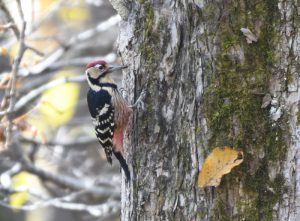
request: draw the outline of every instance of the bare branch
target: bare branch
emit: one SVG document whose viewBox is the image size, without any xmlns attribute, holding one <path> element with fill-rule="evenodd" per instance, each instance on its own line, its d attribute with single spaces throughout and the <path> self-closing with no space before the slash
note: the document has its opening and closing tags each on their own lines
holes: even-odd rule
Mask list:
<svg viewBox="0 0 300 221">
<path fill-rule="evenodd" d="M 30 195 L 38 199 L 45 200 L 46 200 L 45 196 L 43 196 L 43 194 L 38 192 L 35 190 L 26 186 L 21 186 L 17 188 L 11 188 L 7 187 L 7 188 L 3 186 L 0 185 L 0 191 L 3 192 L 7 193 L 8 194 L 20 193 L 25 192 L 29 193 Z"/>
<path fill-rule="evenodd" d="M 13 112 L 16 100 L 16 87 L 17 77 L 19 69 L 20 64 L 26 49 L 25 42 L 25 38 L 26 22 L 24 21 L 24 17 L 21 6 L 20 0 L 17 0 L 17 3 L 20 14 L 22 21 L 22 29 L 19 40 L 19 48 L 17 56 L 14 61 L 12 69 L 12 77 L 9 84 L 10 92 L 9 106 L 7 110 L 8 113 Z M 5 148 L 7 148 L 8 149 L 11 145 L 12 122 L 13 120 L 9 115 L 8 118 L 8 126 L 6 130 L 6 139 Z"/>
<path fill-rule="evenodd" d="M 98 24 L 95 28 L 89 29 L 80 33 L 76 36 L 70 39 L 68 43 L 57 49 L 50 55 L 41 62 L 28 70 L 26 69 L 21 69 L 19 72 L 19 76 L 25 76 L 39 74 L 44 71 L 52 65 L 59 59 L 63 56 L 65 52 L 69 50 L 70 48 L 74 47 L 79 43 L 85 41 L 86 41 L 92 37 L 96 34 L 104 31 L 108 29 L 117 24 L 121 19 L 119 15 L 114 15 L 107 20 Z"/>
<path fill-rule="evenodd" d="M 36 175 L 42 179 L 44 179 L 52 182 L 63 187 L 66 187 L 75 190 L 85 190 L 87 191 L 105 198 L 114 197 L 118 197 L 119 193 L 117 192 L 115 188 L 107 188 L 95 186 L 93 184 L 85 183 L 83 181 L 64 175 L 55 174 L 51 173 L 39 168 L 27 161 L 23 161 L 23 169 L 31 173 Z"/>
<path fill-rule="evenodd" d="M 72 66 L 82 66 L 92 61 L 97 60 L 104 60 L 108 62 L 109 63 L 111 63 L 115 61 L 117 57 L 115 53 L 110 53 L 102 57 L 87 57 L 77 58 L 73 58 L 69 60 L 58 61 L 54 63 L 50 66 L 49 67 L 50 70 L 55 70 L 63 67 Z"/>
<path fill-rule="evenodd" d="M 26 47 L 27 49 L 32 51 L 36 54 L 42 57 L 46 56 L 45 55 L 44 53 L 33 47 L 28 45 L 26 45 Z"/>
<path fill-rule="evenodd" d="M 38 19 L 36 23 L 34 23 L 32 29 L 31 28 L 31 33 L 32 33 L 42 26 L 42 24 L 50 18 L 53 18 L 54 14 L 65 4 L 66 4 L 71 1 L 61 0 L 60 0 L 53 2 L 47 9 L 47 10 L 44 14 L 44 16 Z"/>
<path fill-rule="evenodd" d="M 19 0 L 15 0 L 17 1 L 17 5 L 18 9 L 22 22 L 24 22 L 25 21 L 24 16 L 24 14 L 22 8 L 21 1 Z"/>
<path fill-rule="evenodd" d="M 37 88 L 32 90 L 27 94 L 20 98 L 16 104 L 14 110 L 8 111 L 10 110 L 0 112 L 0 116 L 3 116 L 7 114 L 11 115 L 19 111 L 20 110 L 32 101 L 36 99 L 39 96 L 45 91 L 60 85 L 63 84 L 73 82 L 82 82 L 85 80 L 85 76 L 84 75 L 80 75 L 82 76 L 70 77 L 63 78 L 56 80 L 52 81 Z"/>
<path fill-rule="evenodd" d="M 17 173 L 20 172 L 22 167 L 20 163 L 17 163 L 8 170 L 4 172 L 0 175 L 0 182 L 4 187 L 8 188 L 11 184 L 11 177 Z"/>
<path fill-rule="evenodd" d="M 46 201 L 42 201 L 35 203 L 31 205 L 25 205 L 20 207 L 16 206 L 12 206 L 7 203 L 3 201 L 0 201 L 0 205 L 10 209 L 28 211 L 34 210 L 40 208 L 51 206 L 58 208 L 76 211 L 85 211 L 89 213 L 94 216 L 99 217 L 105 216 L 116 213 L 120 210 L 120 204 L 118 201 L 112 200 L 106 202 L 102 204 L 96 205 L 89 205 L 81 203 L 64 202 L 58 198 L 54 198 Z"/>
<path fill-rule="evenodd" d="M 71 142 L 62 143 L 56 142 L 52 142 L 43 143 L 40 141 L 33 139 L 29 139 L 24 137 L 20 138 L 20 141 L 23 142 L 39 145 L 50 146 L 55 146 L 72 147 L 81 146 L 89 144 L 97 143 L 98 142 L 96 138 L 94 136 L 92 137 L 80 137 Z"/>
<path fill-rule="evenodd" d="M 5 31 L 9 29 L 13 29 L 17 26 L 13 23 L 11 22 L 8 23 L 3 25 L 0 25 L 0 31 Z"/>
<path fill-rule="evenodd" d="M 4 0 L 0 0 L 0 8 L 5 14 L 7 18 L 9 23 L 15 24 L 15 22 L 9 11 L 3 1 Z M 20 35 L 20 31 L 18 29 L 16 25 L 13 25 L 12 29 L 17 39 L 19 39 Z"/>
<path fill-rule="evenodd" d="M 28 211 L 51 206 L 58 208 L 76 211 L 84 211 L 88 212 L 92 215 L 97 217 L 115 213 L 119 211 L 120 207 L 120 203 L 117 201 L 111 199 L 107 201 L 102 204 L 96 205 L 90 205 L 82 203 L 72 202 L 81 195 L 87 193 L 87 191 L 83 191 L 73 192 L 65 196 L 61 197 L 52 198 L 48 199 L 40 193 L 36 191 L 25 186 L 13 189 L 9 188 L 5 188 L 0 186 L 0 190 L 8 194 L 12 194 L 16 193 L 25 192 L 29 193 L 32 196 L 41 200 L 39 201 L 28 205 L 20 206 L 12 206 L 5 202 L 4 200 L 0 201 L 0 205 L 10 209 Z"/>
</svg>

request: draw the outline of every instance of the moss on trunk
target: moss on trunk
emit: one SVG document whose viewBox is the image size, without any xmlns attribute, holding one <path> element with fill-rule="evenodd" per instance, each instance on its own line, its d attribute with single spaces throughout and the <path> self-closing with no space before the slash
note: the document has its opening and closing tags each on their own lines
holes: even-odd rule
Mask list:
<svg viewBox="0 0 300 221">
<path fill-rule="evenodd" d="M 274 72 L 273 65 L 277 62 L 275 49 L 280 37 L 277 28 L 280 20 L 277 1 L 270 0 L 268 1 L 232 1 L 222 8 L 225 12 L 220 19 L 219 29 L 216 35 L 217 40 L 220 44 L 220 51 L 215 59 L 216 69 L 209 79 L 209 85 L 204 96 L 204 110 L 207 118 L 211 136 L 209 140 L 208 152 L 214 147 L 228 145 L 241 149 L 245 155 L 245 160 L 241 167 L 233 171 L 223 182 L 217 190 L 219 197 L 215 206 L 214 220 L 273 220 L 273 208 L 280 201 L 285 190 L 283 176 L 279 173 L 271 179 L 268 172 L 274 164 L 282 162 L 286 158 L 287 146 L 286 142 L 289 135 L 289 131 L 285 114 L 276 122 L 270 119 L 270 105 L 266 108 L 261 108 L 263 97 L 269 93 L 269 83 Z M 232 189 L 242 191 L 243 195 L 234 196 L 239 211 L 232 218 L 228 198 L 229 191 L 227 187 L 230 183 Z M 249 27 L 258 37 L 258 41 L 248 44 L 240 29 Z M 212 6 L 208 5 L 207 13 L 211 11 Z M 242 183 L 242 190 L 239 190 L 240 182 Z"/>
</svg>

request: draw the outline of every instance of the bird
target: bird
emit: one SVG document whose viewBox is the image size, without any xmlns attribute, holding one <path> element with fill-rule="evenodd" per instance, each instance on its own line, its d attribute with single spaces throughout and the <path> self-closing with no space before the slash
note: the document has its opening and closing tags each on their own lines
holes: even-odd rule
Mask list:
<svg viewBox="0 0 300 221">
<path fill-rule="evenodd" d="M 123 140 L 124 132 L 126 129 L 129 119 L 129 117 L 132 112 L 132 108 L 122 96 L 115 81 L 111 78 L 110 73 L 127 68 L 127 65 L 111 65 L 101 59 L 87 64 L 85 74 L 90 88 L 87 94 L 87 101 L 88 107 L 94 126 L 97 139 L 103 148 L 105 152 L 107 160 L 112 165 L 112 157 L 113 153 L 118 160 L 125 174 L 126 180 L 130 181 L 130 173 L 128 165 L 124 157 Z"/>
</svg>

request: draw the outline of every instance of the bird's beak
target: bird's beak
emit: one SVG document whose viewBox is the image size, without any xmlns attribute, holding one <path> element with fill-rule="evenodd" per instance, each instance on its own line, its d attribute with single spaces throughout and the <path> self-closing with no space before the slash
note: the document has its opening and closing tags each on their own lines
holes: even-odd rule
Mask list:
<svg viewBox="0 0 300 221">
<path fill-rule="evenodd" d="M 107 73 L 109 73 L 119 70 L 127 68 L 129 66 L 123 65 L 112 65 L 108 68 Z"/>
</svg>

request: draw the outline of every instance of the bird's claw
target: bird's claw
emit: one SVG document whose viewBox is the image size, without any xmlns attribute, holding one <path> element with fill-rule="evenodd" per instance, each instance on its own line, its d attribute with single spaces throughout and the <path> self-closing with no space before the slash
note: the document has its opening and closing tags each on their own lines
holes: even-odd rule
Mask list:
<svg viewBox="0 0 300 221">
<path fill-rule="evenodd" d="M 121 87 L 120 89 L 119 87 L 119 90 L 123 97 L 125 97 L 127 94 L 127 90 L 125 88 Z"/>
<path fill-rule="evenodd" d="M 144 102 L 143 101 L 146 95 L 146 90 L 143 90 L 140 95 L 139 97 L 134 104 L 130 106 L 131 108 L 135 109 L 135 108 L 144 110 L 145 108 Z"/>
</svg>

